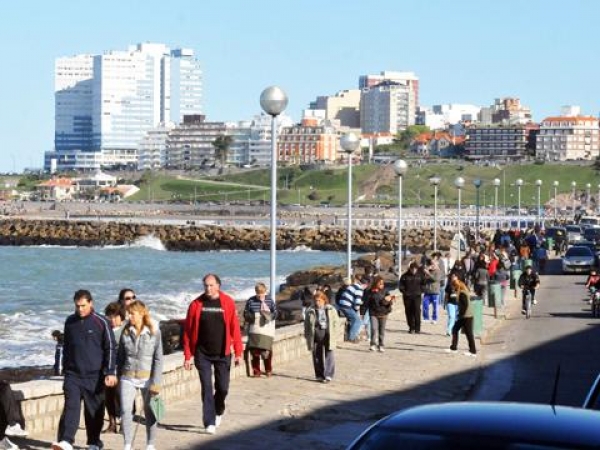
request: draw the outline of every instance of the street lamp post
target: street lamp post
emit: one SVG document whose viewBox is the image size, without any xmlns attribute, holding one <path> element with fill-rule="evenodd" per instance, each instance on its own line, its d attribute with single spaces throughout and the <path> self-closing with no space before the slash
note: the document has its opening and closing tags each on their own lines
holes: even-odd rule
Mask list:
<svg viewBox="0 0 600 450">
<path fill-rule="evenodd" d="M 271 217 L 270 226 L 270 294 L 274 301 L 276 296 L 276 254 L 277 232 L 277 133 L 276 118 L 286 109 L 288 102 L 288 98 L 285 92 L 280 88 L 276 86 L 271 86 L 262 91 L 260 98 L 260 104 L 262 109 L 271 116 L 271 187 L 270 210 Z"/>
<path fill-rule="evenodd" d="M 591 187 L 591 185 L 592 184 L 588 183 L 586 185 L 586 210 L 589 210 L 590 206 Z"/>
<path fill-rule="evenodd" d="M 516 182 L 517 189 L 518 195 L 518 206 L 517 219 L 518 217 L 517 228 L 519 230 L 521 230 L 521 188 L 523 184 L 523 180 L 521 179 L 517 179 Z"/>
<path fill-rule="evenodd" d="M 576 181 L 572 181 L 571 185 L 572 189 L 572 204 L 573 222 L 575 218 L 575 206 L 576 192 L 576 188 L 577 184 Z"/>
<path fill-rule="evenodd" d="M 600 184 L 598 184 L 598 194 L 596 198 L 596 204 L 595 202 L 596 208 L 596 213 L 600 212 Z"/>
<path fill-rule="evenodd" d="M 347 277 L 351 279 L 352 273 L 351 259 L 352 245 L 352 158 L 354 153 L 358 148 L 360 144 L 360 138 L 353 133 L 345 133 L 340 139 L 340 144 L 342 148 L 347 155 L 348 163 L 348 188 L 347 211 L 347 221 L 348 219 L 347 228 Z"/>
<path fill-rule="evenodd" d="M 402 187 L 403 177 L 406 173 L 408 168 L 407 163 L 403 160 L 399 159 L 394 162 L 394 169 L 396 174 L 398 178 L 398 226 L 397 224 L 398 232 L 398 280 L 402 273 Z"/>
<path fill-rule="evenodd" d="M 498 190 L 501 183 L 501 180 L 497 178 L 493 179 L 493 183 L 495 190 L 495 196 L 494 205 L 495 205 L 494 209 L 495 209 L 494 213 L 496 217 L 496 220 L 498 220 L 498 214 L 499 216 L 498 207 Z"/>
<path fill-rule="evenodd" d="M 535 183 L 537 187 L 537 222 L 541 229 L 542 226 L 541 215 L 541 192 L 542 180 L 538 179 Z"/>
<path fill-rule="evenodd" d="M 554 190 L 554 222 L 557 223 L 557 217 L 558 219 L 557 210 L 557 197 L 558 191 L 559 181 L 555 181 L 553 182 Z M 600 189 L 600 184 L 599 187 Z"/>
<path fill-rule="evenodd" d="M 480 222 L 480 189 L 482 184 L 482 180 L 480 179 L 474 179 L 473 183 L 476 189 L 476 237 L 477 245 L 479 245 Z"/>
<path fill-rule="evenodd" d="M 434 233 L 433 242 L 433 248 L 434 252 L 437 252 L 437 239 L 438 217 L 437 205 L 438 195 L 438 187 L 441 181 L 440 177 L 435 176 L 430 179 L 430 183 L 434 186 L 434 224 L 433 229 Z"/>
<path fill-rule="evenodd" d="M 464 185 L 465 181 L 462 177 L 457 177 L 454 182 L 455 185 L 458 191 L 457 219 L 457 233 L 458 247 L 457 245 L 458 259 L 462 258 L 461 257 L 461 236 L 462 232 L 461 225 L 461 192 Z"/>
</svg>

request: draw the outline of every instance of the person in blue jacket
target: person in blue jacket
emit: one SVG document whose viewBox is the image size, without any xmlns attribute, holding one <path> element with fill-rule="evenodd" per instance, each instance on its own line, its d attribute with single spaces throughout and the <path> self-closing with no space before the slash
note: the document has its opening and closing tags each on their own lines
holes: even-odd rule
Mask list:
<svg viewBox="0 0 600 450">
<path fill-rule="evenodd" d="M 79 426 L 82 400 L 84 404 L 84 415 L 88 450 L 100 450 L 104 447 L 100 437 L 104 416 L 104 386 L 112 387 L 117 384 L 116 371 L 116 344 L 111 325 L 107 319 L 94 311 L 92 294 L 86 290 L 77 290 L 74 295 L 75 312 L 66 319 L 64 330 L 63 365 L 64 382 L 63 386 L 64 398 L 64 408 L 59 422 L 57 442 L 52 444 L 52 450 L 72 450 L 76 432 Z"/>
</svg>

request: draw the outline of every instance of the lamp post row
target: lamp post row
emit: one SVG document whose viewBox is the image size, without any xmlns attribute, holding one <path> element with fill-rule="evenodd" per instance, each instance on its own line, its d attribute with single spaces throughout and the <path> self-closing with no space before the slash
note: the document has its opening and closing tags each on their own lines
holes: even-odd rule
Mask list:
<svg viewBox="0 0 600 450">
<path fill-rule="evenodd" d="M 282 89 L 276 86 L 267 87 L 261 94 L 260 101 L 261 108 L 271 116 L 271 189 L 270 206 L 271 210 L 270 233 L 270 292 L 273 298 L 276 294 L 276 261 L 277 217 L 277 133 L 276 118 L 284 111 L 288 104 L 288 97 Z M 347 155 L 348 163 L 347 242 L 347 274 L 349 279 L 352 275 L 351 259 L 352 245 L 352 159 L 354 152 L 360 147 L 360 138 L 353 133 L 346 133 L 340 140 L 340 145 Z M 398 278 L 402 271 L 402 186 L 403 178 L 407 171 L 408 165 L 404 160 L 398 159 L 393 166 L 398 178 L 399 187 L 398 212 Z M 459 258 L 461 251 L 461 192 L 465 182 L 461 176 L 453 181 L 458 191 L 458 208 L 457 212 L 458 222 L 458 252 Z M 437 251 L 437 206 L 438 188 L 442 179 L 438 177 L 431 177 L 430 182 L 434 188 L 434 251 Z M 541 180 L 536 180 L 537 192 L 537 220 L 541 225 Z M 482 184 L 481 179 L 475 179 L 474 183 L 477 193 L 477 203 L 476 232 L 479 236 L 479 190 Z M 518 189 L 518 226 L 521 226 L 521 188 L 524 180 L 519 179 L 515 181 Z M 498 189 L 501 183 L 497 178 L 492 181 L 495 188 L 495 197 L 494 201 L 495 213 L 498 216 Z M 554 219 L 557 220 L 557 190 L 559 182 L 554 180 Z M 577 183 L 572 181 L 572 208 L 574 214 L 575 208 L 576 187 Z M 586 208 L 590 207 L 591 184 L 587 183 Z M 598 198 L 600 198 L 600 183 L 598 189 Z"/>
</svg>

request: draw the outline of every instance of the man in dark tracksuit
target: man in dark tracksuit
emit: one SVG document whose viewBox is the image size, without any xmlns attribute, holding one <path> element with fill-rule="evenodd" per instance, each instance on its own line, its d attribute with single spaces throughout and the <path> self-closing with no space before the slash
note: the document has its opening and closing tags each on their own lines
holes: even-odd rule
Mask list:
<svg viewBox="0 0 600 450">
<path fill-rule="evenodd" d="M 79 424 L 81 403 L 82 398 L 84 403 L 84 413 L 88 450 L 101 450 L 103 446 L 100 437 L 104 414 L 104 386 L 116 386 L 116 346 L 114 334 L 108 320 L 94 311 L 91 293 L 86 290 L 79 290 L 74 294 L 75 313 L 67 318 L 64 329 L 63 365 L 64 381 L 63 387 L 64 395 L 64 407 L 59 425 L 57 442 L 52 444 L 52 450 L 71 450 Z"/>
<path fill-rule="evenodd" d="M 409 327 L 409 333 L 420 333 L 421 321 L 421 309 L 422 295 L 424 291 L 425 283 L 425 278 L 423 272 L 419 270 L 417 261 L 412 261 L 409 265 L 408 269 L 401 277 L 399 281 L 399 289 L 403 296 L 403 300 L 405 308 L 405 312 L 407 323 Z"/>
</svg>

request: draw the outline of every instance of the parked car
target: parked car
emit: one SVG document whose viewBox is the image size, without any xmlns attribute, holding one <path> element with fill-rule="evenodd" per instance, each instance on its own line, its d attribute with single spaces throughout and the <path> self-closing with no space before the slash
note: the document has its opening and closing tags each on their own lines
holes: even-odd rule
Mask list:
<svg viewBox="0 0 600 450">
<path fill-rule="evenodd" d="M 596 257 L 595 253 L 589 245 L 586 246 L 582 245 L 575 245 L 568 248 L 562 259 L 562 268 L 563 274 L 572 273 L 589 273 L 590 269 L 596 265 Z"/>
<path fill-rule="evenodd" d="M 594 243 L 597 249 L 600 249 L 600 226 L 592 225 L 585 229 L 584 232 L 583 236 L 586 241 L 590 241 Z"/>
<path fill-rule="evenodd" d="M 566 228 L 567 234 L 567 243 L 569 244 L 573 244 L 581 240 L 583 240 L 582 230 L 581 226 L 577 225 L 568 225 L 564 228 Z"/>
<path fill-rule="evenodd" d="M 374 424 L 360 435 L 347 449 L 352 450 L 383 450 L 405 448 L 413 450 L 482 449 L 490 450 L 521 449 L 551 450 L 562 449 L 585 449 L 600 448 L 600 412 L 580 408 L 539 404 L 500 402 L 453 402 L 426 405 L 410 408 L 396 412 Z"/>
</svg>

